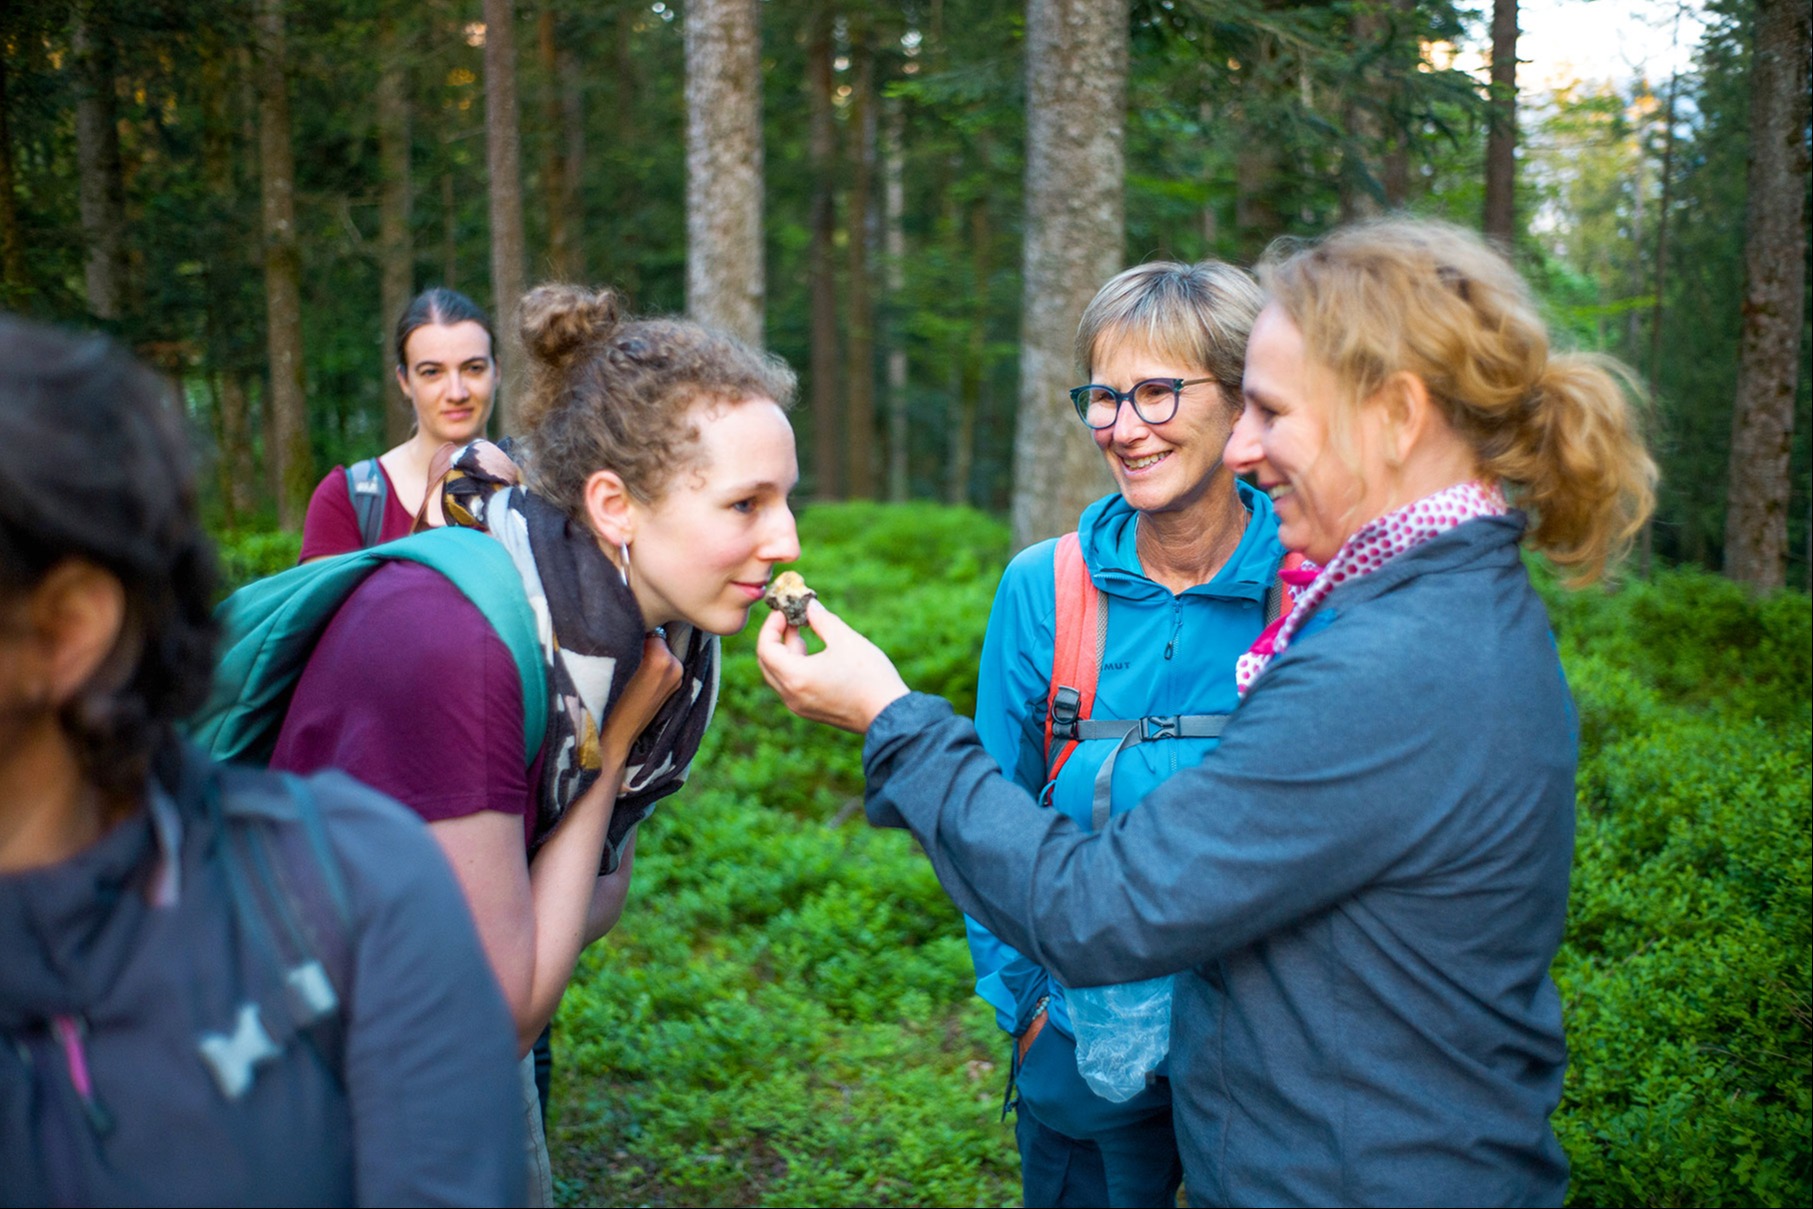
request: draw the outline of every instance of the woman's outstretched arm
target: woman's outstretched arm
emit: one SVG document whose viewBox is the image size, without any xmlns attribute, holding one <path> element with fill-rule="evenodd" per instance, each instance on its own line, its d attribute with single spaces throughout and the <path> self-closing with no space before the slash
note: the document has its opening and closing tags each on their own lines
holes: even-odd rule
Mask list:
<svg viewBox="0 0 1813 1209">
<path fill-rule="evenodd" d="M 1531 868 L 1565 891 L 1573 766 L 1568 736 L 1518 705 L 1555 677 L 1551 664 L 1514 686 L 1476 694 L 1477 712 L 1457 711 L 1438 688 L 1465 656 L 1436 644 L 1408 644 L 1394 632 L 1349 621 L 1343 643 L 1300 642 L 1241 706 L 1212 758 L 1180 772 L 1099 833 L 1085 833 L 1005 778 L 977 740 L 972 725 L 936 698 L 910 695 L 882 651 L 815 604 L 810 620 L 827 647 L 816 656 L 765 626 L 757 649 L 769 679 L 795 713 L 867 733 L 864 760 L 870 821 L 913 830 L 958 907 L 1072 986 L 1149 978 L 1205 962 L 1323 910 L 1388 874 L 1415 883 L 1465 879 L 1469 896 L 1506 918 L 1526 909 Z M 1396 679 L 1388 690 L 1380 685 L 1379 667 L 1392 666 Z M 1447 910 L 1444 921 L 1474 919 L 1467 911 Z"/>
<path fill-rule="evenodd" d="M 651 638 L 645 644 L 643 661 L 606 720 L 600 738 L 603 774 L 569 809 L 530 865 L 522 857 L 522 819 L 490 810 L 430 825 L 454 869 L 473 913 L 482 942 L 515 1020 L 520 1051 L 526 1052 L 551 1017 L 570 978 L 579 953 L 611 910 L 621 911 L 621 890 L 627 890 L 628 865 L 620 866 L 621 881 L 601 890 L 597 869 L 630 745 L 680 682 L 680 666 L 663 641 Z"/>
</svg>

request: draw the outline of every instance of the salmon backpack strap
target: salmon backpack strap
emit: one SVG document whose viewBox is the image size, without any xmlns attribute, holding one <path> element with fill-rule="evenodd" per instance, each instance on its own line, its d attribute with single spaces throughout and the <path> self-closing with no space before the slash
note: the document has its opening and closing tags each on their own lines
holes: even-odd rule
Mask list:
<svg viewBox="0 0 1813 1209">
<path fill-rule="evenodd" d="M 1300 552 L 1291 551 L 1286 553 L 1280 564 L 1278 576 L 1268 589 L 1265 599 L 1265 618 L 1268 626 L 1293 608 L 1299 591 L 1285 577 L 1285 573 L 1297 571 L 1306 560 Z"/>
<path fill-rule="evenodd" d="M 1058 539 L 1054 557 L 1055 627 L 1052 672 L 1048 691 L 1045 728 L 1046 788 L 1040 799 L 1048 800 L 1049 789 L 1079 741 L 1078 721 L 1090 717 L 1094 701 L 1108 613 L 1082 556 L 1078 534 L 1073 531 Z"/>
</svg>

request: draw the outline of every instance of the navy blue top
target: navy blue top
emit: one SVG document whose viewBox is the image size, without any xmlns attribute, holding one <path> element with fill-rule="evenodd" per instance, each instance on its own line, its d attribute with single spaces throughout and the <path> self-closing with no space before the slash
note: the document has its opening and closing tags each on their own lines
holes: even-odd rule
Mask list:
<svg viewBox="0 0 1813 1209">
<path fill-rule="evenodd" d="M 340 1051 L 281 1033 L 280 1020 L 246 1013 L 272 962 L 232 905 L 222 827 L 204 805 L 209 779 L 205 757 L 191 751 L 179 787 L 151 790 L 147 805 L 69 861 L 0 877 L 0 1205 L 471 1205 L 520 1203 L 524 1189 L 522 1105 L 513 1026 L 452 871 L 422 824 L 402 807 L 337 772 L 308 779 L 348 898 L 350 931 L 336 944 L 324 931 L 328 907 L 297 911 L 294 924 L 319 932 L 313 955 L 341 972 Z M 261 1029 L 279 1040 L 233 1100 L 215 1082 L 197 1044 L 204 1035 L 233 1036 L 242 1058 L 252 1058 Z M 74 1052 L 52 1023 L 60 1016 L 76 1021 Z M 86 1103 L 72 1060 L 86 1065 L 92 1103 Z M 248 773 L 274 794 L 283 795 L 275 776 Z M 167 901 L 150 902 L 154 885 L 168 888 Z"/>
<path fill-rule="evenodd" d="M 913 829 L 959 907 L 1071 985 L 1108 984 L 1178 972 L 1170 1072 L 1189 1195 L 1197 1204 L 1560 1204 L 1567 1186 L 1567 1161 L 1549 1125 L 1565 1066 L 1559 995 L 1547 972 L 1562 938 L 1572 845 L 1577 738 L 1572 707 L 1542 606 L 1517 555 L 1522 515 L 1470 521 L 1329 594 L 1315 620 L 1262 675 L 1203 764 L 1179 773 L 1096 834 L 1015 787 L 945 702 L 916 693 L 889 706 L 869 730 L 864 753 L 871 821 Z"/>
</svg>

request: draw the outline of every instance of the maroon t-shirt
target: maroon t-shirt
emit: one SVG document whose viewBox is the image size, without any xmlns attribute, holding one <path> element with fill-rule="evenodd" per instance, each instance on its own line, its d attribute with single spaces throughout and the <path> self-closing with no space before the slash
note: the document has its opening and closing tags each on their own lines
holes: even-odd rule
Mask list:
<svg viewBox="0 0 1813 1209">
<path fill-rule="evenodd" d="M 525 766 L 521 681 L 510 652 L 476 607 L 444 576 L 417 563 L 386 562 L 349 596 L 323 634 L 300 679 L 278 739 L 271 768 L 305 774 L 336 767 L 404 804 L 429 823 L 494 810 L 523 818 L 525 851 L 533 835 L 535 770 Z"/>
<path fill-rule="evenodd" d="M 361 530 L 349 490 L 345 466 L 335 466 L 313 491 L 305 516 L 300 561 L 358 550 L 363 546 Z M 380 540 L 386 542 L 407 536 L 413 523 L 413 517 L 399 501 L 394 484 L 380 462 L 379 469 L 387 488 L 380 530 Z"/>
</svg>

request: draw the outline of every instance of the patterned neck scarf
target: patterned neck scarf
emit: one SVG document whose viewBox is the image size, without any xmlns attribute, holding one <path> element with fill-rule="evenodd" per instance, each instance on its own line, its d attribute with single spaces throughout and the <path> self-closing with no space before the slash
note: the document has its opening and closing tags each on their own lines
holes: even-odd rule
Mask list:
<svg viewBox="0 0 1813 1209">
<path fill-rule="evenodd" d="M 1236 687 L 1242 699 L 1276 654 L 1282 653 L 1306 620 L 1333 589 L 1343 583 L 1374 572 L 1391 559 L 1471 519 L 1503 515 L 1509 510 L 1501 489 L 1495 484 L 1468 482 L 1448 487 L 1367 523 L 1347 539 L 1327 565 L 1317 570 L 1311 563 L 1284 576 L 1314 576 L 1307 589 L 1299 593 L 1293 608 L 1271 625 L 1236 663 Z"/>
<path fill-rule="evenodd" d="M 604 554 L 592 532 L 520 485 L 517 466 L 500 447 L 478 440 L 456 451 L 441 491 L 447 522 L 485 531 L 505 546 L 515 562 L 537 622 L 551 696 L 548 737 L 544 744 L 532 854 L 602 771 L 598 720 L 605 718 L 641 662 L 644 634 L 639 608 L 621 573 Z M 664 627 L 666 641 L 682 665 L 682 684 L 633 744 L 609 828 L 603 872 L 615 870 L 632 828 L 650 813 L 657 801 L 682 786 L 713 712 L 718 692 L 719 639 L 681 622 Z"/>
</svg>

